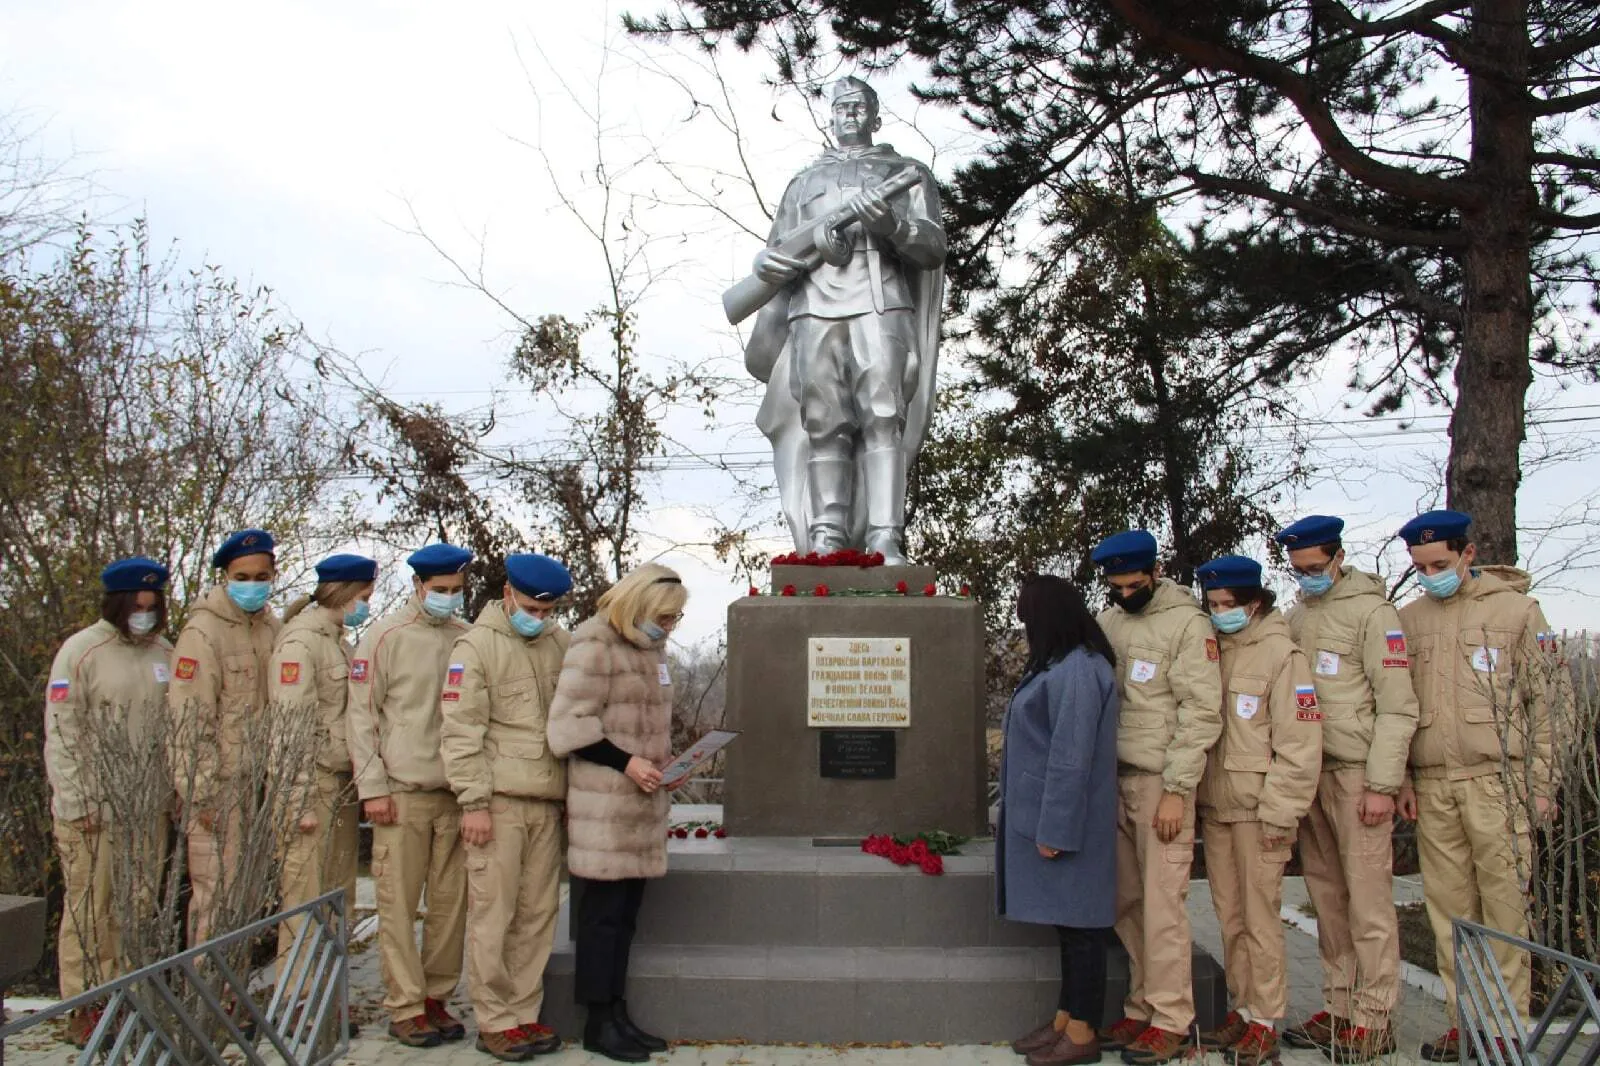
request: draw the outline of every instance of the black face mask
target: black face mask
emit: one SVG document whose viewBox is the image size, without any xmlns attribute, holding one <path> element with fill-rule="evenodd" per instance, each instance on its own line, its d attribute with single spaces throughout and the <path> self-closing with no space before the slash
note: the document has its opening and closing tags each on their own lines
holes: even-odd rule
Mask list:
<svg viewBox="0 0 1600 1066">
<path fill-rule="evenodd" d="M 1124 610 L 1130 613 L 1139 613 L 1151 602 L 1155 590 L 1153 585 L 1140 588 L 1130 593 L 1124 594 L 1113 590 L 1111 596 L 1114 603 Z"/>
</svg>

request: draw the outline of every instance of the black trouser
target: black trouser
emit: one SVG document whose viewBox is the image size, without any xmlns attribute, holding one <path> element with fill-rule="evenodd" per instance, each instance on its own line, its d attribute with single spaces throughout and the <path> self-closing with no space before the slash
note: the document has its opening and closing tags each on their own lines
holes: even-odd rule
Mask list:
<svg viewBox="0 0 1600 1066">
<path fill-rule="evenodd" d="M 1069 1013 L 1072 1018 L 1098 1028 L 1103 1022 L 1107 974 L 1107 949 L 1112 930 L 1105 928 L 1083 928 L 1056 926 L 1060 943 L 1062 978 L 1058 1009 Z"/>
<path fill-rule="evenodd" d="M 609 881 L 572 877 L 572 895 L 575 901 L 575 992 L 577 1003 L 588 1005 L 604 1005 L 624 997 L 629 956 L 646 882 L 640 878 Z"/>
</svg>

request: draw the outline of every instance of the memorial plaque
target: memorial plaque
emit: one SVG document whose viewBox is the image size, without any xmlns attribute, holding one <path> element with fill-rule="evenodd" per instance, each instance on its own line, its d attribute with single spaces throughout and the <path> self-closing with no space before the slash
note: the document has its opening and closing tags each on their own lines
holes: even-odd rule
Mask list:
<svg viewBox="0 0 1600 1066">
<path fill-rule="evenodd" d="M 813 727 L 856 728 L 909 728 L 910 694 L 910 642 L 908 638 L 825 638 L 809 637 L 807 725 Z"/>
<path fill-rule="evenodd" d="M 866 730 L 824 729 L 820 733 L 819 761 L 821 777 L 864 780 L 892 780 L 895 776 L 895 733 L 889 729 Z"/>
</svg>

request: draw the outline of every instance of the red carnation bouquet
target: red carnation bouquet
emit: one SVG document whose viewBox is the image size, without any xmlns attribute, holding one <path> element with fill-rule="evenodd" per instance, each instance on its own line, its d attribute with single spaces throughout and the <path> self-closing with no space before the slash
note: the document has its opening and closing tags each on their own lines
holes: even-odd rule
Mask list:
<svg viewBox="0 0 1600 1066">
<path fill-rule="evenodd" d="M 867 836 L 861 843 L 861 849 L 864 853 L 885 858 L 900 866 L 915 865 L 926 875 L 941 875 L 944 871 L 943 856 L 959 854 L 959 847 L 967 839 L 940 831 L 929 833 L 919 833 L 910 837 L 898 837 L 885 834 Z"/>
<path fill-rule="evenodd" d="M 886 557 L 880 552 L 866 553 L 852 547 L 824 554 L 813 552 L 803 553 L 795 552 L 774 557 L 770 565 L 871 568 L 884 565 Z"/>
</svg>

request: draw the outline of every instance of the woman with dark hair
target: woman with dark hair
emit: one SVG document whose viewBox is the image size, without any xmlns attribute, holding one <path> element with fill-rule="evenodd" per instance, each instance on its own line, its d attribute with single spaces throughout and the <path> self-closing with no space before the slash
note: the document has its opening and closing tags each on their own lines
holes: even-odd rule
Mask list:
<svg viewBox="0 0 1600 1066">
<path fill-rule="evenodd" d="M 1196 799 L 1206 853 L 1206 871 L 1222 935 L 1225 973 L 1230 1000 L 1236 1005 L 1220 1029 L 1199 1034 L 1202 1047 L 1223 1052 L 1234 1066 L 1258 1066 L 1279 1056 L 1276 1023 L 1287 1009 L 1287 979 L 1283 929 L 1279 915 L 1284 870 L 1301 820 L 1314 798 L 1322 766 L 1322 720 L 1309 665 L 1275 606 L 1275 593 L 1262 587 L 1260 563 L 1231 554 L 1204 564 L 1196 570 L 1219 641 L 1224 727 L 1221 738 L 1211 750 Z"/>
<path fill-rule="evenodd" d="M 64 902 L 59 939 L 60 994 L 65 1000 L 118 976 L 125 968 L 113 902 L 113 860 L 129 862 L 131 855 L 114 855 L 109 841 L 123 838 L 108 831 L 114 823 L 143 820 L 128 810 L 132 797 L 113 795 L 104 775 L 108 761 L 136 757 L 149 721 L 161 714 L 166 694 L 170 646 L 161 634 L 165 626 L 167 568 L 151 560 L 137 556 L 107 565 L 101 576 L 104 592 L 100 620 L 70 637 L 55 657 L 46 691 L 45 718 L 45 766 L 52 793 L 51 807 L 64 884 Z M 83 1048 L 98 1021 L 98 1012 L 79 1010 L 68 1020 L 68 1040 Z M 164 825 L 150 825 L 150 853 L 160 851 Z M 148 890 L 124 876 L 122 889 Z"/>
<path fill-rule="evenodd" d="M 1061 946 L 1062 984 L 1056 1015 L 1012 1045 L 1033 1066 L 1069 1066 L 1101 1060 L 1096 1028 L 1103 1022 L 1107 947 L 1115 917 L 1115 858 L 1117 699 L 1114 652 L 1077 588 L 1063 578 L 1047 575 L 1026 579 L 1019 593 L 1018 612 L 1028 644 L 1028 664 L 1005 717 L 999 825 L 996 837 L 997 904 L 1000 915 L 1011 920 L 1056 926 Z"/>
</svg>

